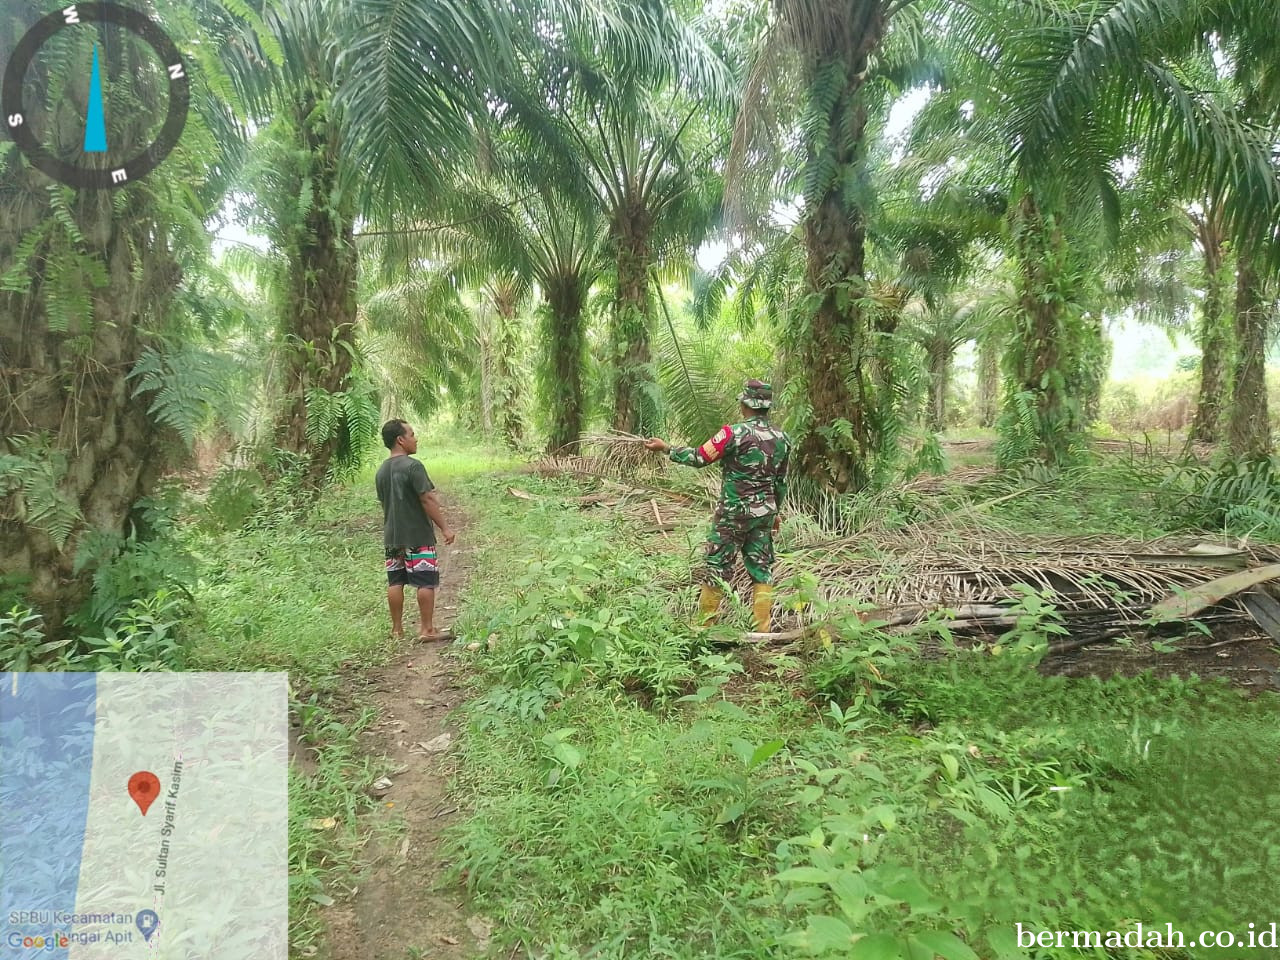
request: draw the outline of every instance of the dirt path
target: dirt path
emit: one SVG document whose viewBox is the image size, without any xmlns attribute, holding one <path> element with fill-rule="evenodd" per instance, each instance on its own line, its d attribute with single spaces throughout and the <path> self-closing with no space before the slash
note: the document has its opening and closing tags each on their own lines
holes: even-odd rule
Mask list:
<svg viewBox="0 0 1280 960">
<path fill-rule="evenodd" d="M 460 814 L 446 793 L 452 759 L 441 738 L 456 736 L 456 730 L 446 723 L 449 712 L 460 704 L 464 693 L 453 677 L 456 661 L 447 655 L 448 643 L 414 644 L 387 666 L 353 679 L 355 697 L 376 707 L 378 719 L 362 741 L 367 754 L 388 759 L 392 784 L 373 814 L 376 820 L 393 822 L 404 828 L 380 840 L 376 832 L 363 852 L 364 873 L 354 896 L 326 910 L 329 960 L 462 960 L 485 955 L 491 930 L 482 918 L 467 917 L 456 891 L 441 889 L 445 868 L 440 837 Z M 436 626 L 452 626 L 469 577 L 474 546 L 468 540 L 468 520 L 442 495 L 442 506 L 459 534 L 453 547 L 442 546 L 442 583 L 437 597 Z M 417 606 L 411 591 L 406 599 L 405 629 L 411 637 L 417 630 Z"/>
</svg>

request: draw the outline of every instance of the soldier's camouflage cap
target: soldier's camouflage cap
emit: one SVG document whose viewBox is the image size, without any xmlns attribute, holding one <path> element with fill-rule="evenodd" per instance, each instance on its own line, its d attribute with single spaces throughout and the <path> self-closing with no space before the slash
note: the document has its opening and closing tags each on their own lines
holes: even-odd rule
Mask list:
<svg viewBox="0 0 1280 960">
<path fill-rule="evenodd" d="M 770 408 L 772 403 L 772 390 L 771 385 L 756 378 L 746 381 L 743 392 L 739 394 L 737 399 L 746 407 L 756 410 L 765 410 Z"/>
</svg>

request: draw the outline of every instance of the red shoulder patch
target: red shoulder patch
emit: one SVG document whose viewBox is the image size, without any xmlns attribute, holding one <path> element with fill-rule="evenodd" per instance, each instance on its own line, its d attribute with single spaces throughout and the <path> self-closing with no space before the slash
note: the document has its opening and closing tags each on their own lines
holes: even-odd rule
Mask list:
<svg viewBox="0 0 1280 960">
<path fill-rule="evenodd" d="M 732 432 L 729 426 L 725 425 L 710 439 L 700 447 L 703 458 L 709 461 L 715 461 L 721 457 L 731 438 Z"/>
</svg>

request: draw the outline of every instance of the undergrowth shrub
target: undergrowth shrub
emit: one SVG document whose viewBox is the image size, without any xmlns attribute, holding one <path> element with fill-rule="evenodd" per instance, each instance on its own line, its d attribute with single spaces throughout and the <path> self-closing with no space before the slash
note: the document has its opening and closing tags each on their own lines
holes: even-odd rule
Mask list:
<svg viewBox="0 0 1280 960">
<path fill-rule="evenodd" d="M 547 698 L 558 697 L 582 683 L 624 689 L 662 703 L 691 688 L 698 675 L 691 662 L 705 648 L 706 638 L 668 612 L 664 596 L 652 590 L 653 573 L 642 557 L 580 531 L 556 536 L 554 549 L 537 551 L 508 585 L 509 601 L 492 609 L 477 631 L 490 640 L 480 659 L 498 685 L 488 696 L 491 706 L 502 705 L 525 715 L 538 715 Z"/>
<path fill-rule="evenodd" d="M 267 489 L 267 484 L 259 472 L 252 468 L 228 467 L 218 472 L 211 483 L 205 500 L 201 522 L 204 527 L 214 532 L 230 531 L 242 528 L 250 518 L 262 510 Z"/>
<path fill-rule="evenodd" d="M 501 719 L 466 739 L 465 787 L 477 800 L 474 816 L 454 830 L 451 873 L 473 893 L 475 903 L 512 935 L 538 945 L 534 955 L 569 957 L 771 957 L 777 931 L 776 908 L 755 902 L 768 896 L 772 833 L 778 824 L 794 825 L 786 782 L 787 769 L 770 714 L 748 715 L 723 699 L 698 710 L 695 723 L 678 714 L 647 711 L 605 689 L 581 686 L 548 712 L 547 721 L 522 724 Z M 466 709 L 474 720 L 491 711 L 491 705 L 474 700 Z"/>
<path fill-rule="evenodd" d="M 0 670 L 21 672 L 46 670 L 51 668 L 45 664 L 46 658 L 64 644 L 59 641 L 46 641 L 43 626 L 43 618 L 30 607 L 15 604 L 0 619 Z"/>
<path fill-rule="evenodd" d="M 189 648 L 178 627 L 187 603 L 161 589 L 151 597 L 136 599 L 99 628 L 47 640 L 40 617 L 28 608 L 15 607 L 0 619 L 0 670 L 111 671 L 137 672 L 183 670 L 186 665 Z"/>
<path fill-rule="evenodd" d="M 1174 495 L 1180 494 L 1183 514 L 1188 525 L 1209 529 L 1221 529 L 1240 536 L 1248 536 L 1268 540 L 1280 540 L 1280 459 L 1270 457 L 1242 461 L 1228 460 L 1215 464 L 1184 463 L 1177 466 L 1165 481 L 1165 487 Z"/>
<path fill-rule="evenodd" d="M 612 529 L 554 502 L 546 484 L 532 507 L 498 494 L 490 524 L 505 540 L 496 555 L 524 558 L 467 613 L 483 693 L 469 704 L 463 786 L 478 799 L 476 814 L 455 833 L 457 876 L 510 936 L 548 957 L 801 957 L 1012 959 L 1029 955 L 1015 942 L 1015 924 L 1034 929 L 1112 930 L 1167 920 L 1188 931 L 1203 916 L 1222 929 L 1274 915 L 1276 897 L 1267 878 L 1280 852 L 1266 826 L 1273 770 L 1250 777 L 1251 766 L 1275 762 L 1274 699 L 1251 706 L 1223 684 L 1145 676 L 1107 680 L 1044 677 L 1035 668 L 1064 627 L 1052 597 L 1026 586 L 1008 607 L 1013 626 L 997 642 L 974 649 L 952 636 L 945 613 L 930 618 L 913 636 L 892 633 L 855 604 L 823 604 L 811 573 L 779 585 L 778 602 L 806 610 L 805 620 L 827 625 L 832 640 L 727 684 L 741 669 L 732 656 L 706 649 L 711 633 L 683 625 L 692 597 L 662 591 L 666 572 L 687 558 L 658 559 L 633 547 L 626 529 Z M 1156 492 L 1126 529 L 1152 530 L 1173 520 Z M 1129 491 L 1118 491 L 1099 505 L 1101 530 L 1118 530 Z M 1086 462 L 1066 477 L 1101 484 L 1126 468 Z M 1029 524 L 1045 527 L 1044 507 L 1014 500 Z M 1037 950 L 1035 960 L 1065 960 L 1078 952 Z M 1081 491 L 1070 508 L 1084 510 L 1101 498 Z M 1096 955 L 1157 960 L 1153 950 Z M 1184 775 L 1200 756 L 1208 757 L 1204 774 Z M 642 710 L 650 697 L 669 709 Z"/>
</svg>

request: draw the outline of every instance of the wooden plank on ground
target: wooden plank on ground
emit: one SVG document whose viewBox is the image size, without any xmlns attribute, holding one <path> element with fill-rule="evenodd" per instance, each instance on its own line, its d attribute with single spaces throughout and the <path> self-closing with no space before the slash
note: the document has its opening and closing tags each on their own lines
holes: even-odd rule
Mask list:
<svg viewBox="0 0 1280 960">
<path fill-rule="evenodd" d="M 1235 595 L 1269 581 L 1280 579 L 1280 564 L 1271 564 L 1232 574 L 1212 580 L 1166 598 L 1151 608 L 1149 615 L 1157 623 L 1190 618 L 1201 611 Z"/>
<path fill-rule="evenodd" d="M 1280 642 L 1280 602 L 1268 593 L 1262 590 L 1245 592 L 1241 597 L 1243 604 L 1258 625 L 1263 628 L 1272 639 Z"/>
</svg>

